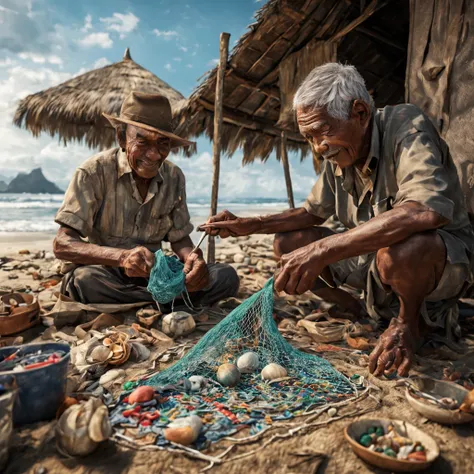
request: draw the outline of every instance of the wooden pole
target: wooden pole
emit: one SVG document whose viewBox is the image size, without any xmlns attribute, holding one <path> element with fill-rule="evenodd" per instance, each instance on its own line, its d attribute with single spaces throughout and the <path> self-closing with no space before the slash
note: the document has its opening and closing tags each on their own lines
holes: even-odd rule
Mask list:
<svg viewBox="0 0 474 474">
<path fill-rule="evenodd" d="M 217 214 L 218 199 L 219 177 L 220 169 L 220 157 L 222 145 L 221 141 L 222 135 L 223 113 L 223 93 L 224 77 L 226 69 L 228 57 L 228 50 L 230 33 L 221 33 L 220 38 L 220 56 L 217 74 L 214 110 L 214 124 L 213 147 L 213 176 L 211 202 L 211 217 Z M 207 263 L 215 263 L 215 237 L 209 237 L 207 252 Z"/>
<path fill-rule="evenodd" d="M 287 152 L 287 143 L 286 134 L 283 130 L 281 133 L 281 157 L 283 165 L 284 172 L 287 191 L 289 206 L 293 210 L 295 207 L 294 198 L 293 194 L 291 178 L 289 164 Z"/>
</svg>

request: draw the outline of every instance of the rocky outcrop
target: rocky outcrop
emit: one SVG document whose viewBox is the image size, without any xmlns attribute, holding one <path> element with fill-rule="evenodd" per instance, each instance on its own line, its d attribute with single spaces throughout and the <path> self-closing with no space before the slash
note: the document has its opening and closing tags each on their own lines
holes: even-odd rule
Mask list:
<svg viewBox="0 0 474 474">
<path fill-rule="evenodd" d="M 30 173 L 19 173 L 7 186 L 4 191 L 0 186 L 0 192 L 11 193 L 40 193 L 61 194 L 64 192 L 53 183 L 46 179 L 40 167 L 32 170 Z"/>
</svg>

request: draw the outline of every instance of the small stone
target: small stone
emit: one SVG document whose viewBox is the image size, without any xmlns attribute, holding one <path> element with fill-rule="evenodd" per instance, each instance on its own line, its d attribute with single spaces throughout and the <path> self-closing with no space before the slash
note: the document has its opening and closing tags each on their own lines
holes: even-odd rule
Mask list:
<svg viewBox="0 0 474 474">
<path fill-rule="evenodd" d="M 261 272 L 265 269 L 264 264 L 265 263 L 261 260 L 259 260 L 256 265 L 256 267 L 255 267 L 257 271 Z"/>
<path fill-rule="evenodd" d="M 123 389 L 126 391 L 128 391 L 134 388 L 135 385 L 134 382 L 128 381 L 123 384 Z"/>
<path fill-rule="evenodd" d="M 417 447 L 416 445 L 415 451 L 418 452 L 424 452 L 425 450 L 424 446 L 420 445 L 418 445 Z"/>
<path fill-rule="evenodd" d="M 225 263 L 227 260 L 227 256 L 224 254 L 220 254 L 218 258 L 218 261 L 222 263 Z"/>
<path fill-rule="evenodd" d="M 364 434 L 360 437 L 359 442 L 360 444 L 365 447 L 369 447 L 372 443 L 372 439 L 369 434 Z"/>
<path fill-rule="evenodd" d="M 23 249 L 18 252 L 21 255 L 29 255 L 30 253 L 31 252 L 27 249 Z"/>
<path fill-rule="evenodd" d="M 328 414 L 330 417 L 334 417 L 337 413 L 337 409 L 333 407 L 332 407 L 328 410 Z"/>
<path fill-rule="evenodd" d="M 55 259 L 55 257 L 53 253 L 51 252 L 46 252 L 44 255 L 44 259 L 47 261 L 51 261 Z"/>
<path fill-rule="evenodd" d="M 237 263 L 243 263 L 245 258 L 245 255 L 242 253 L 236 253 L 233 258 L 234 262 Z"/>
<path fill-rule="evenodd" d="M 396 454 L 394 450 L 390 448 L 385 448 L 383 452 L 384 454 L 390 457 L 396 458 Z"/>
<path fill-rule="evenodd" d="M 376 433 L 376 428 L 374 427 L 370 427 L 368 430 L 368 434 L 371 434 L 369 435 Z"/>
<path fill-rule="evenodd" d="M 250 257 L 245 257 L 243 261 L 244 264 L 249 265 L 250 263 Z"/>
<path fill-rule="evenodd" d="M 377 453 L 383 453 L 384 449 L 383 451 L 383 448 L 380 447 L 376 447 L 375 450 Z"/>
<path fill-rule="evenodd" d="M 10 280 L 17 279 L 19 278 L 18 274 L 14 273 L 9 273 L 8 275 L 8 279 Z"/>
<path fill-rule="evenodd" d="M 384 435 L 385 433 L 383 427 L 377 427 L 375 431 L 375 432 L 378 438 L 379 437 L 380 437 Z"/>
</svg>

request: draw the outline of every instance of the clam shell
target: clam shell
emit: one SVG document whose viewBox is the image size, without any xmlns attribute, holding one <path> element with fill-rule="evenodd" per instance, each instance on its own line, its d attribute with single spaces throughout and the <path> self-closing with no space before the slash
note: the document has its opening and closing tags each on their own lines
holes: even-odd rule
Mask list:
<svg viewBox="0 0 474 474">
<path fill-rule="evenodd" d="M 241 373 L 246 373 L 244 374 L 252 373 L 258 370 L 259 365 L 260 361 L 257 353 L 249 351 L 241 355 L 237 361 L 237 366 Z"/>
<path fill-rule="evenodd" d="M 102 405 L 94 412 L 91 418 L 88 429 L 88 433 L 90 438 L 94 441 L 98 443 L 104 441 L 110 437 L 112 433 L 112 428 L 109 420 L 108 411 L 106 407 Z"/>
<path fill-rule="evenodd" d="M 97 346 L 93 348 L 90 354 L 89 359 L 90 359 L 94 362 L 101 363 L 105 362 L 110 358 L 111 358 L 113 354 L 109 348 L 103 345 L 97 345 Z"/>
<path fill-rule="evenodd" d="M 178 311 L 169 314 L 164 317 L 162 321 L 162 331 L 167 335 L 174 338 L 187 335 L 191 333 L 195 329 L 196 325 L 194 319 L 191 314 L 182 311 Z"/>
<path fill-rule="evenodd" d="M 241 375 L 239 370 L 236 365 L 229 363 L 220 365 L 217 372 L 217 379 L 222 385 L 232 387 L 238 384 L 240 380 Z"/>
<path fill-rule="evenodd" d="M 287 370 L 283 367 L 278 364 L 274 363 L 271 363 L 264 367 L 264 368 L 261 372 L 261 376 L 263 380 L 272 380 L 285 377 L 287 376 Z"/>
</svg>

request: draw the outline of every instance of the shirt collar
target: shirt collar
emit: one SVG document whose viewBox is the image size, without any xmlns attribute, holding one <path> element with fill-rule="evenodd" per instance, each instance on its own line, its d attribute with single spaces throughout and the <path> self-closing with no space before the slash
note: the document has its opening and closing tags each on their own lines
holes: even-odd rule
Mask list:
<svg viewBox="0 0 474 474">
<path fill-rule="evenodd" d="M 132 169 L 131 168 L 127 157 L 126 152 L 119 148 L 117 153 L 118 173 L 118 180 L 125 174 L 132 173 Z M 162 169 L 165 164 L 164 162 L 158 174 L 155 176 L 150 184 L 150 189 L 156 190 L 155 183 L 163 183 Z"/>
</svg>

